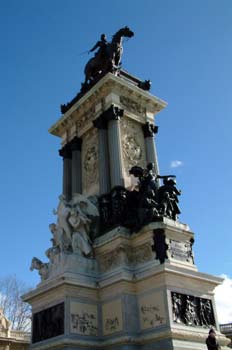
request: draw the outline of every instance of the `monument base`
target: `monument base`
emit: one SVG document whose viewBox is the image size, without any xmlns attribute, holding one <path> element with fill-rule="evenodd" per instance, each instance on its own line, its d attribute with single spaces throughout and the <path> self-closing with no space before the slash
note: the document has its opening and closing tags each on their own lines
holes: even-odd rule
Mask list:
<svg viewBox="0 0 232 350">
<path fill-rule="evenodd" d="M 37 288 L 24 296 L 24 300 L 32 304 L 33 322 L 32 349 L 118 349 L 168 350 L 175 349 L 206 349 L 205 341 L 211 326 L 219 331 L 213 295 L 214 288 L 222 282 L 221 278 L 198 272 L 194 262 L 192 251 L 193 235 L 188 226 L 168 219 L 162 221 L 149 224 L 139 232 L 131 235 L 127 229 L 119 227 L 96 239 L 94 246 L 95 259 L 89 259 L 71 254 L 59 254 L 59 261 L 55 262 L 48 279 L 40 283 Z M 218 340 L 222 347 L 227 345 L 229 341 L 224 335 L 218 334 Z"/>
</svg>

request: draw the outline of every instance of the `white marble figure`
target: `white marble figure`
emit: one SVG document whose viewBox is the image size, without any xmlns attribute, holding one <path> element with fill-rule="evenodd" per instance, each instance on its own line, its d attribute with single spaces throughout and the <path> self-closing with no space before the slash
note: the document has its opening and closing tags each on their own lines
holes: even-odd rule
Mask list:
<svg viewBox="0 0 232 350">
<path fill-rule="evenodd" d="M 34 269 L 38 270 L 39 275 L 40 275 L 42 280 L 44 280 L 48 278 L 49 269 L 49 265 L 48 263 L 44 263 L 39 259 L 35 257 L 34 256 L 31 263 L 30 270 L 33 271 Z"/>
<path fill-rule="evenodd" d="M 84 214 L 77 210 L 72 209 L 68 220 L 73 229 L 72 238 L 72 246 L 73 252 L 79 254 L 83 254 L 87 256 L 91 253 L 92 249 L 92 243 L 88 235 L 88 227 L 91 220 L 87 218 Z"/>
<path fill-rule="evenodd" d="M 35 257 L 32 260 L 30 270 L 37 269 L 42 281 L 47 279 L 54 269 L 57 264 L 59 263 L 60 253 L 64 253 L 81 255 L 85 257 L 89 257 L 92 256 L 92 243 L 90 237 L 90 225 L 94 217 L 99 216 L 98 208 L 85 196 L 80 194 L 74 194 L 72 200 L 66 201 L 63 195 L 59 196 L 59 202 L 57 210 L 54 210 L 54 214 L 57 215 L 57 223 L 50 223 L 49 228 L 52 234 L 52 246 L 47 249 L 45 253 L 49 260 L 47 264 Z"/>
<path fill-rule="evenodd" d="M 56 248 L 57 252 L 62 251 L 60 252 L 65 251 L 69 249 L 69 245 L 71 241 L 71 240 L 65 233 L 64 229 L 56 224 L 54 223 L 53 223 L 49 225 L 49 228 L 53 236 L 52 240 L 53 246 L 52 248 Z M 72 229 L 70 228 L 69 228 L 70 230 Z M 69 216 L 69 213 L 68 214 Z"/>
<path fill-rule="evenodd" d="M 65 200 L 63 195 L 59 196 L 60 201 L 57 210 L 53 212 L 57 215 L 57 224 L 50 224 L 50 229 L 53 235 L 54 245 L 59 248 L 61 252 L 64 251 L 70 251 L 70 247 L 72 252 L 82 254 L 85 256 L 89 256 L 92 250 L 91 243 L 89 236 L 90 225 L 91 221 L 91 217 L 100 216 L 97 208 L 86 196 L 79 194 L 74 194 L 72 200 L 68 202 Z"/>
<path fill-rule="evenodd" d="M 54 239 L 53 238 L 50 240 L 52 243 L 52 247 L 48 248 L 45 252 L 46 257 L 47 256 L 51 263 L 55 263 L 55 256 L 56 258 L 57 254 L 59 254 L 61 250 L 59 248 L 56 244 Z"/>
<path fill-rule="evenodd" d="M 0 308 L 0 331 L 6 331 L 10 329 L 11 322 L 6 318 L 3 312 L 3 310 L 4 309 Z"/>
<path fill-rule="evenodd" d="M 68 217 L 70 214 L 71 207 L 70 203 L 66 201 L 63 195 L 60 195 L 59 197 L 60 201 L 56 212 L 55 210 L 54 213 L 55 215 L 56 213 L 58 217 L 57 222 L 57 228 L 62 229 L 68 240 L 71 242 L 72 231 L 70 226 L 68 222 Z"/>
</svg>

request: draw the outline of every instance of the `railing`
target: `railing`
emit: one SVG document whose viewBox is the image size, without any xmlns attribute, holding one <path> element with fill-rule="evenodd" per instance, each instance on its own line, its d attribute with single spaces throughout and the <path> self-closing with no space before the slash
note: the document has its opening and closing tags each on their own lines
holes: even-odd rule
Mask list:
<svg viewBox="0 0 232 350">
<path fill-rule="evenodd" d="M 0 333 L 0 337 L 4 338 L 7 337 L 8 337 L 8 330 L 1 330 Z"/>
<path fill-rule="evenodd" d="M 19 331 L 15 330 L 11 330 L 9 336 L 10 338 L 14 338 L 16 340 L 28 342 L 30 342 L 30 338 L 31 334 L 30 332 Z"/>
<path fill-rule="evenodd" d="M 226 335 L 231 333 L 232 336 L 232 323 L 227 323 L 229 324 L 222 324 L 220 325 L 220 329 L 221 333 L 227 334 Z"/>
</svg>

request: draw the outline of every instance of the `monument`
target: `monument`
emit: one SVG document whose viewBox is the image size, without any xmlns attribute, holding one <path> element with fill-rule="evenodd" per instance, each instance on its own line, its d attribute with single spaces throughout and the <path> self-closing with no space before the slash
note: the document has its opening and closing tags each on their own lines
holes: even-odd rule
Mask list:
<svg viewBox="0 0 232 350">
<path fill-rule="evenodd" d="M 199 272 L 195 264 L 193 250 L 194 234 L 187 225 L 179 221 L 180 210 L 178 202 L 181 192 L 176 185 L 175 176 L 168 174 L 160 175 L 155 140 L 158 130 L 155 117 L 166 105 L 165 101 L 150 94 L 150 80 L 142 81 L 121 68 L 122 37 L 132 38 L 134 33 L 126 26 L 115 33 L 109 43 L 104 33 L 90 52 L 97 51 L 85 66 L 85 80 L 76 96 L 68 103 L 61 106 L 62 117 L 49 129 L 51 134 L 60 137 L 62 146 L 59 153 L 63 160 L 63 189 L 57 208 L 54 212 L 57 221 L 49 225 L 52 245 L 46 251 L 47 263 L 33 257 L 30 269 L 37 269 L 42 280 L 37 287 L 24 296 L 24 300 L 31 304 L 33 313 L 31 349 L 98 349 L 169 350 L 206 349 L 206 339 L 212 326 L 217 332 L 217 339 L 222 348 L 229 342 L 219 331 L 214 299 L 214 288 L 222 282 L 221 278 Z"/>
</svg>

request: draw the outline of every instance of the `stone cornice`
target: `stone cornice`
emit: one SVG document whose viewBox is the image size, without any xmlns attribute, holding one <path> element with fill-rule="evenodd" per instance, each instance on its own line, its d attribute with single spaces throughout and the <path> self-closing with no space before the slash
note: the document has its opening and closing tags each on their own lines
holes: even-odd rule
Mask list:
<svg viewBox="0 0 232 350">
<path fill-rule="evenodd" d="M 100 107 L 100 110 L 97 110 L 96 106 L 101 104 L 102 100 L 112 93 L 115 94 L 129 96 L 134 100 L 138 101 L 140 105 L 150 113 L 154 115 L 166 107 L 167 103 L 157 97 L 153 96 L 149 93 L 130 83 L 121 77 L 117 77 L 110 73 L 108 73 L 79 100 L 49 129 L 49 132 L 55 136 L 62 137 L 66 131 L 70 129 L 73 125 L 77 124 L 77 130 L 78 128 L 78 119 L 79 121 L 84 114 L 87 120 L 95 120 L 100 114 L 104 112 L 104 106 Z M 94 111 L 92 109 L 94 105 Z"/>
</svg>

